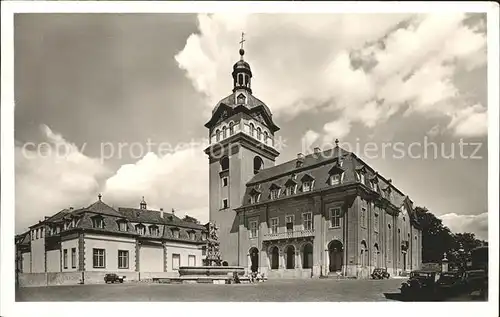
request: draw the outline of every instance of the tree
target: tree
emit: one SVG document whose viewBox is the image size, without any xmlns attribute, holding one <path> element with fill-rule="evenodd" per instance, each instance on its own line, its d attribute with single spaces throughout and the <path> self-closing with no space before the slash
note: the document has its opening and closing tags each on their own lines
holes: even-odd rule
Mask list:
<svg viewBox="0 0 500 317">
<path fill-rule="evenodd" d="M 431 262 L 439 262 L 443 259 L 443 255 L 453 249 L 455 245 L 454 237 L 449 228 L 443 225 L 442 220 L 438 218 L 425 207 L 416 207 L 415 209 L 416 217 L 422 228 L 422 263 Z"/>
</svg>

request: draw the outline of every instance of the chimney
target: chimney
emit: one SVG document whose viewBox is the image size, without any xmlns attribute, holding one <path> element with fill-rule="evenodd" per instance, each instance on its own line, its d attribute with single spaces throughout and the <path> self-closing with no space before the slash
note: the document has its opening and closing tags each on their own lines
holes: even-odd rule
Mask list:
<svg viewBox="0 0 500 317">
<path fill-rule="evenodd" d="M 73 207 L 69 207 L 69 210 L 73 210 L 74 208 Z"/>
<path fill-rule="evenodd" d="M 163 218 L 164 216 L 164 212 L 163 208 L 160 208 L 160 217 Z"/>
<path fill-rule="evenodd" d="M 314 150 L 314 154 L 319 154 L 321 151 L 322 150 L 318 147 L 315 147 Z"/>
<path fill-rule="evenodd" d="M 303 160 L 304 159 L 304 155 L 302 153 L 298 153 L 297 155 L 297 159 L 299 160 Z"/>
</svg>

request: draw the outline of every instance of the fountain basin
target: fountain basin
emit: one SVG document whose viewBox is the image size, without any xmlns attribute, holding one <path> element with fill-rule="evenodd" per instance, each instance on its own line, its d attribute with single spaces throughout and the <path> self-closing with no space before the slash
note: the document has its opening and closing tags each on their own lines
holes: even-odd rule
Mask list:
<svg viewBox="0 0 500 317">
<path fill-rule="evenodd" d="M 232 275 L 235 271 L 239 276 L 243 276 L 245 273 L 245 268 L 240 266 L 184 266 L 180 266 L 178 272 L 181 277 L 186 276 L 222 276 L 227 277 L 229 273 Z"/>
</svg>

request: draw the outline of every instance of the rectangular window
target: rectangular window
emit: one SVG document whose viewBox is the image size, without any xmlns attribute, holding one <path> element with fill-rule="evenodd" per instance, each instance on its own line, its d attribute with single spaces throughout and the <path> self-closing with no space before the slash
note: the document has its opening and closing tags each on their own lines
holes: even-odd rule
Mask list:
<svg viewBox="0 0 500 317">
<path fill-rule="evenodd" d="M 311 189 L 311 182 L 307 181 L 308 182 L 304 182 L 303 185 L 303 192 L 309 192 Z"/>
<path fill-rule="evenodd" d="M 254 194 L 256 195 L 252 195 L 250 199 L 250 200 L 252 204 L 257 203 L 259 202 L 261 194 Z"/>
<path fill-rule="evenodd" d="M 379 231 L 379 218 L 378 214 L 375 213 L 374 216 L 374 230 L 377 234 Z"/>
<path fill-rule="evenodd" d="M 102 218 L 94 218 L 92 219 L 93 227 L 96 228 L 100 228 L 100 229 L 104 228 L 104 222 Z"/>
<path fill-rule="evenodd" d="M 127 250 L 118 250 L 118 268 L 121 269 L 128 269 L 129 267 L 129 251 Z"/>
<path fill-rule="evenodd" d="M 334 174 L 330 176 L 330 185 L 336 185 L 340 184 L 340 174 Z"/>
<path fill-rule="evenodd" d="M 222 204 L 222 209 L 227 209 L 228 207 L 228 199 L 223 199 Z"/>
<path fill-rule="evenodd" d="M 303 230 L 307 230 L 309 231 L 313 229 L 312 220 L 312 213 L 308 212 L 310 213 L 304 213 L 302 214 L 303 220 Z"/>
<path fill-rule="evenodd" d="M 172 257 L 172 269 L 174 270 L 178 270 L 180 266 L 180 255 L 178 254 L 173 254 Z"/>
<path fill-rule="evenodd" d="M 100 249 L 94 248 L 93 251 L 93 267 L 96 268 L 105 268 L 105 251 L 104 249 Z"/>
<path fill-rule="evenodd" d="M 271 221 L 270 232 L 271 234 L 275 234 L 278 233 L 278 218 L 272 218 Z"/>
<path fill-rule="evenodd" d="M 43 238 L 44 236 L 44 228 L 39 229 L 41 230 L 40 233 L 40 238 Z"/>
<path fill-rule="evenodd" d="M 195 255 L 188 255 L 188 265 L 191 266 L 196 266 L 196 259 Z"/>
<path fill-rule="evenodd" d="M 294 195 L 296 190 L 296 186 L 288 186 L 286 189 L 286 195 L 289 196 Z"/>
<path fill-rule="evenodd" d="M 126 222 L 120 222 L 119 225 L 119 230 L 122 231 L 128 231 L 128 227 Z"/>
<path fill-rule="evenodd" d="M 362 227 L 366 227 L 366 209 L 367 208 L 363 207 L 361 209 L 360 219 L 360 223 Z"/>
<path fill-rule="evenodd" d="M 339 208 L 331 208 L 330 211 L 330 228 L 339 228 L 341 225 L 341 209 Z"/>
<path fill-rule="evenodd" d="M 272 189 L 271 192 L 271 199 L 278 199 L 279 197 L 280 189 Z"/>
<path fill-rule="evenodd" d="M 228 185 L 228 179 L 227 177 L 223 177 L 222 180 L 222 187 L 227 187 Z"/>
<path fill-rule="evenodd" d="M 36 239 L 40 238 L 39 237 L 39 231 L 40 230 L 36 229 Z"/>
<path fill-rule="evenodd" d="M 63 263 L 64 269 L 67 269 L 68 267 L 68 251 L 69 250 L 65 249 L 63 251 Z"/>
<path fill-rule="evenodd" d="M 258 234 L 258 222 L 256 221 L 252 221 L 249 223 L 250 231 L 250 238 L 257 238 Z"/>
<path fill-rule="evenodd" d="M 156 226 L 151 226 L 149 229 L 151 237 L 152 236 L 158 236 L 159 234 L 159 228 Z"/>
<path fill-rule="evenodd" d="M 285 217 L 286 228 L 287 232 L 292 232 L 294 229 L 294 217 L 293 215 L 289 215 Z"/>
<path fill-rule="evenodd" d="M 137 225 L 139 226 L 136 226 L 136 230 L 138 234 L 143 235 L 145 234 L 145 227 L 141 225 Z"/>
<path fill-rule="evenodd" d="M 72 248 L 71 251 L 71 260 L 72 268 L 76 268 L 76 248 Z"/>
</svg>

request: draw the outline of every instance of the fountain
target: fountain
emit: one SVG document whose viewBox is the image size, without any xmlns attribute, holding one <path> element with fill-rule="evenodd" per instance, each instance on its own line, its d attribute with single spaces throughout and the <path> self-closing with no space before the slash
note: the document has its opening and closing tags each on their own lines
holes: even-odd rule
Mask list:
<svg viewBox="0 0 500 317">
<path fill-rule="evenodd" d="M 200 283 L 221 284 L 225 284 L 234 279 L 234 274 L 238 275 L 240 282 L 244 283 L 249 281 L 249 278 L 244 276 L 245 275 L 245 271 L 244 267 L 238 266 L 223 266 L 223 264 L 219 247 L 218 228 L 215 223 L 210 222 L 206 225 L 208 230 L 207 241 L 207 246 L 206 257 L 203 261 L 204 266 L 180 266 L 178 271 L 180 276 L 178 278 L 170 279 L 171 282 L 190 283 Z"/>
</svg>

